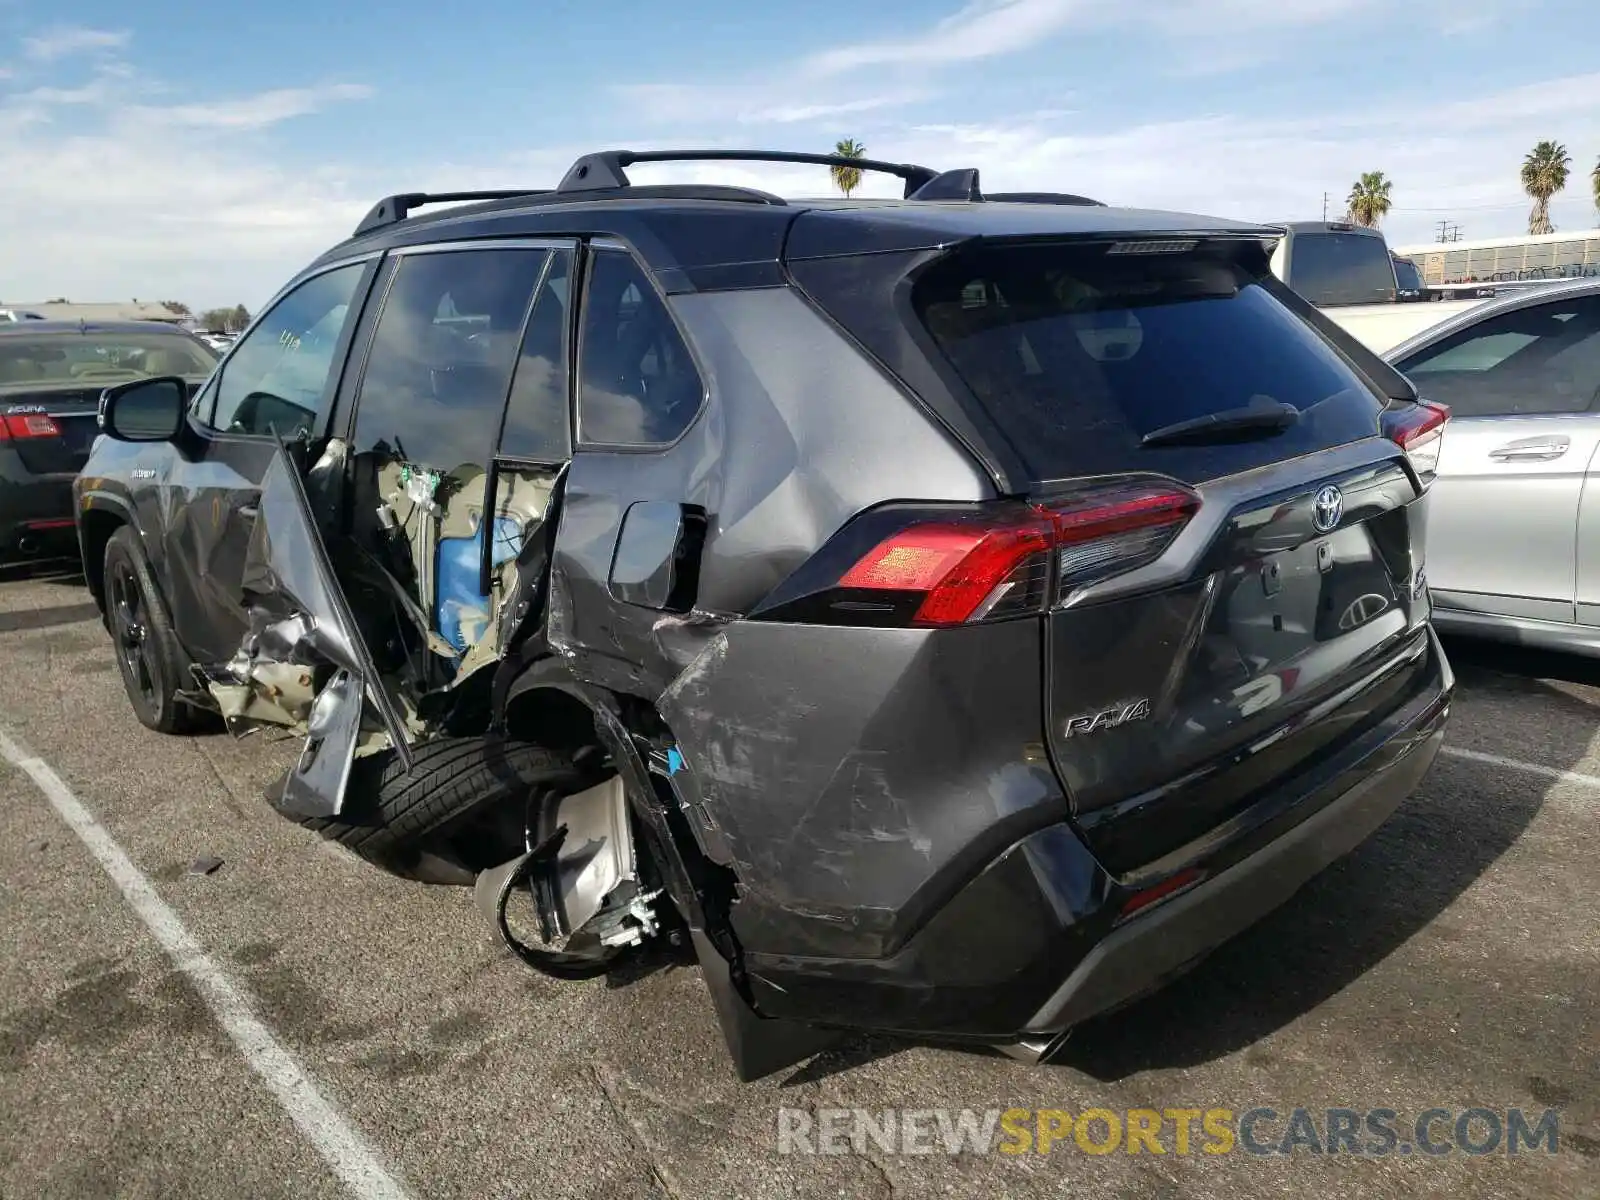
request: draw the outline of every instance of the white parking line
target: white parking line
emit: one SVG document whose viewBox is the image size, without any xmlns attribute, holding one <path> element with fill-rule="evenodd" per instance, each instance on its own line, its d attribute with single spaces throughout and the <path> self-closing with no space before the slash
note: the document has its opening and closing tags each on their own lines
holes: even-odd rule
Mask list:
<svg viewBox="0 0 1600 1200">
<path fill-rule="evenodd" d="M 1465 760 L 1533 774 L 1556 781 L 1574 784 L 1600 791 L 1600 776 L 1558 769 L 1540 764 L 1452 746 L 1443 746 L 1440 752 L 1445 755 Z"/>
<path fill-rule="evenodd" d="M 309 1142 L 359 1200 L 410 1200 L 409 1193 L 360 1132 L 323 1096 L 312 1078 L 253 1012 L 248 996 L 208 955 L 125 852 L 45 761 L 0 729 L 0 756 L 26 773 L 95 858 L 178 969 L 187 975 L 219 1024 Z"/>
</svg>

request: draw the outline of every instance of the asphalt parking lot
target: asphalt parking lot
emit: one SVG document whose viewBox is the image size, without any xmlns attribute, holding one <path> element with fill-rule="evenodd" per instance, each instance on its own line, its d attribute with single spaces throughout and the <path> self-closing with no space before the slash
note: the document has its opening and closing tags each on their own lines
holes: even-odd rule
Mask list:
<svg viewBox="0 0 1600 1200">
<path fill-rule="evenodd" d="M 1461 685 L 1446 752 L 1420 790 L 1370 842 L 1165 993 L 1079 1031 L 1056 1063 L 1030 1068 L 990 1055 L 867 1038 L 755 1085 L 736 1082 L 696 968 L 664 959 L 617 979 L 565 985 L 536 976 L 504 950 L 462 891 L 408 884 L 380 875 L 274 815 L 259 794 L 293 746 L 252 737 L 161 738 L 136 724 L 82 582 L 66 567 L 0 571 L 0 764 L 0 1197 L 228 1197 L 1151 1196 L 1600 1196 L 1600 665 L 1452 645 Z M 1015 1109 L 1274 1109 L 1257 1139 L 1277 1143 L 1297 1108 L 1395 1109 L 1400 1127 L 1426 1109 L 1559 1112 L 1557 1151 L 1371 1155 L 1189 1151 L 1087 1153 L 1068 1135 L 1047 1154 L 902 1154 L 868 1140 L 859 1154 L 779 1153 L 779 1111 Z M 188 870 L 203 855 L 223 860 L 210 875 Z"/>
</svg>

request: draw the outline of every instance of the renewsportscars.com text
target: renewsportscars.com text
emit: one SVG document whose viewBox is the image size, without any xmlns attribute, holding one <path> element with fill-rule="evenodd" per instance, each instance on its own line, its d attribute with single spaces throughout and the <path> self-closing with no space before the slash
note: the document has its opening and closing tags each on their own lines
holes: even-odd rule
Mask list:
<svg viewBox="0 0 1600 1200">
<path fill-rule="evenodd" d="M 1409 1116 L 1390 1108 L 1279 1108 L 1259 1106 L 1243 1109 L 1186 1107 L 1070 1110 L 1049 1108 L 936 1109 L 780 1108 L 775 1129 L 780 1154 L 979 1154 L 1032 1155 L 1049 1153 L 1219 1155 L 1347 1154 L 1376 1157 L 1413 1155 L 1559 1153 L 1559 1114 L 1554 1108 L 1531 1114 L 1517 1108 L 1430 1108 Z"/>
</svg>

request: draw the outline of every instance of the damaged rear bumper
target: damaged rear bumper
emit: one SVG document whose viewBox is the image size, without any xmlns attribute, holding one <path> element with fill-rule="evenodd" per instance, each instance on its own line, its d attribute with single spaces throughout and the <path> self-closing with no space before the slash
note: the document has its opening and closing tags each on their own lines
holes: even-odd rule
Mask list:
<svg viewBox="0 0 1600 1200">
<path fill-rule="evenodd" d="M 966 884 L 892 957 L 870 960 L 746 954 L 752 996 L 763 1015 L 819 1024 L 838 1024 L 844 1012 L 850 1025 L 913 1035 L 996 1043 L 1029 1060 L 1045 1056 L 1072 1026 L 1153 992 L 1289 899 L 1303 885 L 1370 836 L 1420 783 L 1442 743 L 1454 680 L 1436 637 L 1429 633 L 1432 669 L 1405 703 L 1365 734 L 1297 778 L 1292 804 L 1279 794 L 1259 802 L 1273 817 L 1172 866 L 1166 880 L 1182 885 L 1142 907 L 1138 900 L 1154 891 L 1146 878 L 1135 888 L 1105 872 L 1069 823 L 1050 825 L 1014 843 Z"/>
</svg>

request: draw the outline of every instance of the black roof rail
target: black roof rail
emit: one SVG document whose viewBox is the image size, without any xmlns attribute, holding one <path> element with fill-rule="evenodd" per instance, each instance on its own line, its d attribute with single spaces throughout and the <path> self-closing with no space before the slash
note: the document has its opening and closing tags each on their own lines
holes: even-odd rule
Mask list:
<svg viewBox="0 0 1600 1200">
<path fill-rule="evenodd" d="M 939 177 L 939 173 L 923 166 L 839 155 L 776 151 L 711 150 L 647 151 L 612 150 L 583 155 L 568 171 L 556 189 L 560 194 L 626 188 L 630 186 L 624 168 L 640 163 L 710 161 L 770 162 L 844 167 L 894 175 L 905 181 L 904 195 L 908 198 Z"/>
<path fill-rule="evenodd" d="M 1015 193 L 990 193 L 983 198 L 995 202 L 1051 204 L 1106 207 L 1104 202 L 1076 194 L 1047 192 L 1017 192 Z"/>
<path fill-rule="evenodd" d="M 514 190 L 476 191 L 445 193 L 405 193 L 393 195 L 379 201 L 359 223 L 352 236 L 359 236 L 373 230 L 405 219 L 411 210 L 427 205 L 456 202 L 487 201 L 538 196 L 549 194 L 549 189 L 518 189 Z"/>
</svg>

